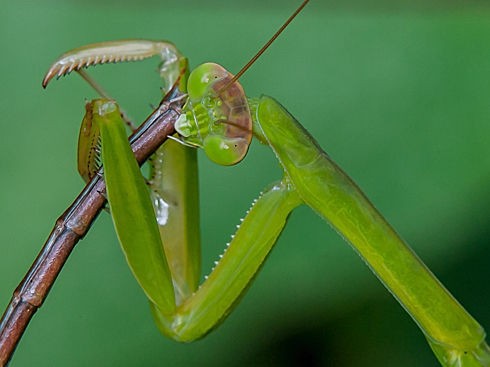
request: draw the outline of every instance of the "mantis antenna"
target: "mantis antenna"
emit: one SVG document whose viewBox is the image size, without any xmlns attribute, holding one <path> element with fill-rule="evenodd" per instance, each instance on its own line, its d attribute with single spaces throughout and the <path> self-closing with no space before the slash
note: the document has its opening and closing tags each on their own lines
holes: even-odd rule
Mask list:
<svg viewBox="0 0 490 367">
<path fill-rule="evenodd" d="M 287 20 L 283 24 L 276 32 L 264 45 L 247 63 L 226 85 L 219 90 L 218 94 L 225 90 L 229 87 L 241 77 L 255 62 L 266 50 L 278 37 L 284 30 L 292 21 L 303 9 L 307 4 L 310 0 L 304 0 L 303 2 Z"/>
</svg>

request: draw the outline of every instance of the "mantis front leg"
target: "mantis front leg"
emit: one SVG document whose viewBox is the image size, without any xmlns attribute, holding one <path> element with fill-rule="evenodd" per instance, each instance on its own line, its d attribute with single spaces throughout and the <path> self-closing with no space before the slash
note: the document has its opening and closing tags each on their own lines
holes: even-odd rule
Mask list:
<svg viewBox="0 0 490 367">
<path fill-rule="evenodd" d="M 197 169 L 197 154 L 195 149 L 169 141 L 158 149 L 151 159 L 151 176 L 148 180 L 161 234 L 173 239 L 166 242 L 166 254 L 171 264 L 172 282 L 174 287 L 177 303 L 191 294 L 197 287 L 200 271 L 199 207 Z M 178 85 L 181 91 L 185 91 L 188 73 L 188 61 L 171 42 L 134 39 L 99 43 L 88 45 L 71 50 L 62 55 L 51 66 L 43 80 L 43 88 L 55 77 L 59 78 L 76 70 L 103 98 L 109 98 L 107 94 L 83 69 L 89 66 L 114 62 L 137 61 L 158 55 L 161 61 L 158 69 L 163 82 L 162 91 L 168 93 L 172 87 Z M 118 107 L 102 103 L 87 104 L 87 109 L 80 131 L 78 149 L 78 172 L 87 183 L 98 172 L 100 163 L 101 116 L 112 119 L 119 114 L 123 116 Z M 125 118 L 126 123 L 132 127 L 132 123 Z"/>
</svg>

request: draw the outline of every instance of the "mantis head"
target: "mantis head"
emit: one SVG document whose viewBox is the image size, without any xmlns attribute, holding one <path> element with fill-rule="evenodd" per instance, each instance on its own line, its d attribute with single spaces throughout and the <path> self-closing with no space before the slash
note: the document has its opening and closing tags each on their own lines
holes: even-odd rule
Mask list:
<svg viewBox="0 0 490 367">
<path fill-rule="evenodd" d="M 183 113 L 176 123 L 175 128 L 186 143 L 203 148 L 209 159 L 220 165 L 235 165 L 245 157 L 252 138 L 252 120 L 247 100 L 242 87 L 237 81 L 233 81 L 233 75 L 221 66 L 214 63 L 205 63 L 193 70 L 189 76 L 187 88 L 189 97 L 184 109 Z"/>
<path fill-rule="evenodd" d="M 189 97 L 182 114 L 175 124 L 175 129 L 183 138 L 184 142 L 195 146 L 202 147 L 209 158 L 216 163 L 223 165 L 233 165 L 240 162 L 246 154 L 252 138 L 252 119 L 249 106 L 243 89 L 238 80 L 275 40 L 305 6 L 309 0 L 305 0 L 270 39 L 244 67 L 234 76 L 217 63 L 206 63 L 199 66 L 190 74 L 187 87 Z"/>
</svg>

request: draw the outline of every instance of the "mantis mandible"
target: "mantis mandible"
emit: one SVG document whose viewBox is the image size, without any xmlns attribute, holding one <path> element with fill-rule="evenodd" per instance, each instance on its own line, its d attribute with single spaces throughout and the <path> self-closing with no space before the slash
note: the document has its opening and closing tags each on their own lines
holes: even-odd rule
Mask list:
<svg viewBox="0 0 490 367">
<path fill-rule="evenodd" d="M 274 145 L 271 141 L 271 144 L 274 148 Z M 289 120 L 291 119 L 289 118 L 285 119 L 288 120 L 290 122 Z M 262 128 L 263 126 L 262 125 L 264 124 L 261 124 Z M 278 145 L 282 145 L 282 141 L 281 144 Z M 272 133 L 271 136 L 273 136 Z M 294 125 L 294 124 L 293 123 L 293 125 Z M 282 125 L 281 124 L 281 126 L 282 126 Z M 285 126 L 286 126 L 286 125 L 285 124 Z M 268 135 L 267 134 L 267 136 L 268 136 Z M 103 146 L 104 146 L 104 145 L 103 144 Z M 104 161 L 105 163 L 105 160 Z M 114 211 L 114 210 L 113 209 L 113 211 Z"/>
</svg>

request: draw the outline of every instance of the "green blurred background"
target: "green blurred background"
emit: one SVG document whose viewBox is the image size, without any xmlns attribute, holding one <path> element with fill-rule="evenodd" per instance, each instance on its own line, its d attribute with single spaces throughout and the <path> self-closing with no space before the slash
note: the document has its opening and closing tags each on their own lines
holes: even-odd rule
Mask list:
<svg viewBox="0 0 490 367">
<path fill-rule="evenodd" d="M 490 330 L 489 240 L 490 124 L 490 9 L 475 2 L 392 3 L 334 2 L 312 1 L 301 16 L 241 80 L 249 96 L 265 93 L 277 97 L 318 140 L 324 149 L 355 179 L 385 216 L 476 319 Z M 74 251 L 41 310 L 34 317 L 12 361 L 11 366 L 226 366 L 438 366 L 420 331 L 349 246 L 309 209 L 301 208 L 292 215 L 289 224 L 256 281 L 228 320 L 203 340 L 186 346 L 164 339 L 153 325 L 146 300 L 127 269 L 108 216 L 105 212 Z M 56 56 L 71 48 L 98 41 L 129 38 L 169 39 L 189 57 L 193 66 L 213 60 L 236 72 L 288 16 L 299 1 L 192 1 L 5 1 L 0 12 L 0 112 L 2 117 L 1 154 L 0 309 L 7 305 L 13 290 L 31 264 L 56 219 L 84 186 L 75 169 L 77 135 L 86 100 L 95 96 L 77 75 L 52 83 L 45 92 L 41 87 L 42 76 Z M 237 167 L 219 168 L 201 158 L 201 175 L 204 269 L 210 269 L 239 220 L 263 186 L 281 176 L 270 150 L 255 144 L 248 158 Z M 96 67 L 92 73 L 119 101 L 135 120 L 142 120 L 159 97 L 155 59 L 144 63 Z"/>
</svg>

